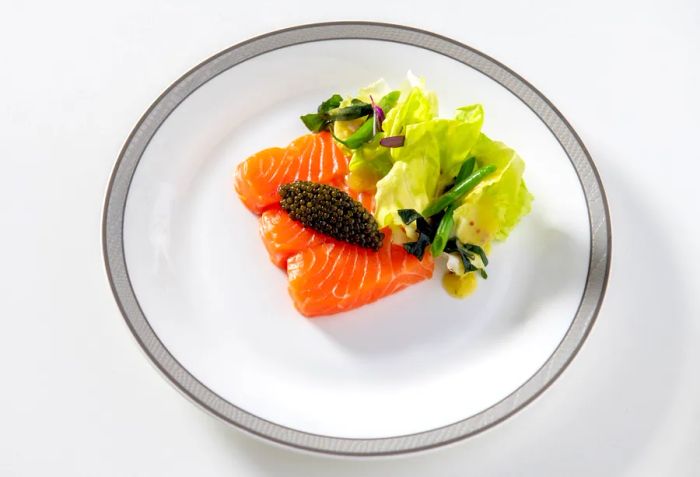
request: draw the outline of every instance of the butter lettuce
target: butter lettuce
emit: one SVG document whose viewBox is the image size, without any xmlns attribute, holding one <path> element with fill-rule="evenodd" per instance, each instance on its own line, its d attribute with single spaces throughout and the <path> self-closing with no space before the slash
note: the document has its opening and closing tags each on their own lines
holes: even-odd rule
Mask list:
<svg viewBox="0 0 700 477">
<path fill-rule="evenodd" d="M 493 141 L 482 133 L 471 152 L 475 156 L 480 167 L 491 164 L 497 167 L 497 171 L 489 176 L 464 198 L 460 206 L 455 209 L 454 214 L 456 236 L 461 242 L 485 246 L 494 240 L 504 240 L 523 216 L 527 215 L 531 209 L 532 196 L 528 190 L 523 177 L 525 163 L 515 151 L 501 142 Z"/>
<path fill-rule="evenodd" d="M 384 121 L 383 128 L 387 136 L 395 136 L 404 134 L 404 130 L 408 125 L 430 120 L 436 116 L 438 107 L 435 93 L 427 90 L 420 86 L 415 86 L 404 93 L 403 91 L 398 103 L 387 115 Z"/>
<path fill-rule="evenodd" d="M 452 118 L 439 118 L 437 96 L 426 88 L 425 80 L 414 75 L 409 70 L 405 81 L 393 92 L 383 79 L 359 90 L 357 97 L 342 100 L 340 106 L 351 106 L 355 100 L 377 104 L 385 116 L 383 122 L 367 121 L 366 116 L 349 121 L 335 121 L 331 130 L 346 153 L 352 155 L 346 180 L 349 186 L 356 191 L 375 191 L 374 214 L 379 228 L 391 228 L 391 239 L 420 260 L 432 242 L 431 253 L 447 256 L 444 286 L 452 295 L 462 297 L 474 290 L 478 275 L 486 279 L 487 256 L 493 242 L 506 239 L 518 222 L 531 211 L 532 197 L 523 178 L 525 163 L 515 151 L 503 143 L 492 140 L 483 133 L 484 109 L 479 103 L 458 108 Z M 464 183 L 451 193 L 446 192 L 460 180 L 474 180 L 482 180 L 461 198 L 457 194 L 464 189 Z M 381 145 L 381 140 L 388 137 L 394 138 Z M 461 168 L 465 169 L 460 179 L 456 179 Z M 477 175 L 467 179 L 472 169 Z M 437 200 L 444 193 L 448 199 Z M 333 102 L 343 98 L 333 96 Z M 429 218 L 420 217 L 424 211 Z M 409 219 L 419 217 L 422 222 Z"/>
<path fill-rule="evenodd" d="M 479 137 L 484 117 L 483 109 L 480 104 L 462 107 L 458 109 L 455 119 L 433 119 L 406 126 L 404 147 L 393 149 L 391 153 L 394 160 L 409 161 L 416 156 L 428 156 L 438 161 L 440 169 L 439 177 L 435 177 L 435 187 L 430 187 L 433 192 L 437 189 L 441 190 L 455 178 L 461 165 L 468 157 Z"/>
<path fill-rule="evenodd" d="M 384 137 L 384 133 L 377 133 L 374 138 L 358 149 L 354 151 L 349 165 L 349 169 L 348 182 L 351 188 L 358 191 L 365 191 L 374 189 L 381 178 L 385 176 L 391 170 L 393 163 L 389 149 L 379 144 L 379 141 Z"/>
<path fill-rule="evenodd" d="M 403 147 L 390 149 L 391 153 L 382 155 L 381 160 L 385 168 L 389 154 L 394 164 L 389 172 L 390 179 L 378 181 L 376 188 L 377 217 L 380 227 L 397 224 L 395 214 L 391 215 L 381 212 L 406 208 L 410 208 L 420 211 L 448 184 L 453 181 L 461 165 L 470 155 L 471 151 L 478 139 L 483 121 L 483 110 L 480 104 L 459 109 L 455 119 L 431 119 L 405 125 L 405 142 Z M 412 202 L 400 194 L 404 194 L 406 190 L 412 190 L 416 195 Z M 398 184 L 398 177 L 402 178 L 408 185 Z M 404 118 L 411 117 L 414 113 L 407 113 Z M 413 111 L 419 111 L 424 107 L 420 106 Z"/>
<path fill-rule="evenodd" d="M 532 198 L 523 179 L 524 162 L 515 151 L 502 143 L 493 141 L 481 132 L 484 119 L 484 109 L 479 103 L 458 108 L 452 119 L 437 118 L 438 108 L 436 95 L 425 87 L 425 82 L 409 72 L 407 79 L 400 88 L 401 93 L 397 104 L 387 114 L 383 124 L 383 132 L 378 132 L 371 141 L 354 150 L 349 166 L 348 184 L 355 190 L 375 190 L 375 214 L 379 227 L 391 227 L 395 232 L 403 232 L 410 237 L 414 231 L 411 226 L 404 226 L 397 212 L 400 208 L 423 211 L 429 203 L 452 183 L 464 161 L 473 155 L 479 167 L 494 165 L 497 169 L 464 198 L 454 212 L 454 230 L 457 238 L 464 243 L 488 247 L 492 241 L 505 239 L 520 219 L 530 211 Z M 370 94 L 376 102 L 391 90 L 385 81 L 380 80 L 360 90 L 358 98 L 368 102 Z M 345 138 L 355 130 L 359 122 L 336 121 L 334 133 L 340 138 Z M 387 148 L 380 144 L 381 139 L 390 136 L 405 136 L 403 147 Z"/>
<path fill-rule="evenodd" d="M 390 171 L 394 162 L 401 160 L 408 162 L 411 158 L 405 157 L 401 159 L 396 157 L 396 151 L 406 149 L 405 147 L 392 149 L 379 145 L 380 140 L 386 136 L 397 135 L 391 132 L 395 130 L 401 132 L 409 125 L 433 119 L 437 111 L 437 100 L 435 94 L 424 89 L 419 80 L 409 75 L 407 82 L 410 86 L 404 85 L 397 104 L 388 112 L 383 124 L 384 132 L 377 133 L 373 139 L 354 151 L 349 166 L 350 171 L 349 180 L 350 186 L 357 190 L 370 190 L 378 186 L 377 182 Z M 361 90 L 361 95 L 372 95 L 375 101 L 379 101 L 374 93 L 388 94 L 390 88 L 381 80 Z M 357 125 L 337 126 L 341 122 L 336 122 L 335 134 L 341 139 L 346 139 L 356 129 Z M 434 187 L 427 187 L 430 192 L 434 192 Z M 430 161 L 437 157 L 433 155 Z"/>
<path fill-rule="evenodd" d="M 358 93 L 357 98 L 365 102 L 370 102 L 371 100 L 370 95 L 377 103 L 385 95 L 392 91 L 387 82 L 382 78 L 365 87 L 359 89 Z"/>
<path fill-rule="evenodd" d="M 391 169 L 377 184 L 377 191 L 375 197 L 376 210 L 375 217 L 380 228 L 385 227 L 396 227 L 403 223 L 397 213 L 398 209 L 406 209 L 423 210 L 432 198 L 433 194 L 428 188 L 427 184 L 431 183 L 431 176 L 435 176 L 439 171 L 437 164 L 433 162 L 416 160 L 410 163 L 401 161 L 394 163 Z"/>
</svg>

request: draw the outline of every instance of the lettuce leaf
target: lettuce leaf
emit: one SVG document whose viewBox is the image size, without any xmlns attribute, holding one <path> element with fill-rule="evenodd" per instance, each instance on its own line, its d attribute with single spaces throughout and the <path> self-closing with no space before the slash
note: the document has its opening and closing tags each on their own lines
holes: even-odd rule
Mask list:
<svg viewBox="0 0 700 477">
<path fill-rule="evenodd" d="M 415 86 L 406 92 L 402 92 L 402 94 L 397 105 L 387 114 L 383 124 L 383 128 L 387 136 L 395 136 L 404 134 L 405 127 L 409 125 L 432 119 L 436 116 L 438 107 L 436 94 L 419 86 Z"/>
<path fill-rule="evenodd" d="M 378 181 L 376 198 L 377 216 L 380 227 L 398 224 L 394 215 L 390 215 L 386 211 L 408 208 L 422 211 L 427 205 L 457 174 L 462 163 L 468 158 L 473 147 L 478 140 L 483 119 L 483 108 L 479 104 L 458 109 L 456 119 L 431 119 L 407 125 L 405 129 L 405 143 L 403 147 L 390 149 L 390 153 L 385 152 L 380 156 L 385 168 L 388 154 L 394 162 L 389 179 Z M 411 200 L 406 195 L 406 189 L 415 195 Z M 398 164 L 406 164 L 397 169 Z"/>
<path fill-rule="evenodd" d="M 406 126 L 432 120 L 437 112 L 437 101 L 434 93 L 427 91 L 421 86 L 414 86 L 403 92 L 398 104 L 387 114 L 383 124 L 385 136 L 406 135 L 406 142 L 402 148 L 386 148 L 378 144 L 381 159 L 386 162 L 388 157 L 393 164 L 387 174 L 376 183 L 375 208 L 375 216 L 380 227 L 390 226 L 398 229 L 402 223 L 396 211 L 400 209 L 414 209 L 420 211 L 425 208 L 434 195 L 440 173 L 439 146 L 427 136 L 420 140 L 417 135 L 416 140 L 409 148 L 410 134 Z"/>
<path fill-rule="evenodd" d="M 358 149 L 354 151 L 349 165 L 349 169 L 348 182 L 351 188 L 358 191 L 365 191 L 374 189 L 378 181 L 385 176 L 391 170 L 393 163 L 389 149 L 380 145 L 379 141 L 384 137 L 384 133 L 377 133 L 374 138 Z"/>
<path fill-rule="evenodd" d="M 398 160 L 409 162 L 420 152 L 416 152 L 397 160 L 397 151 L 406 147 L 390 149 L 380 145 L 379 141 L 385 136 L 398 135 L 391 131 L 403 131 L 408 125 L 432 119 L 437 112 L 437 99 L 434 93 L 426 90 L 417 78 L 411 77 L 409 72 L 408 83 L 414 85 L 403 89 L 397 104 L 388 112 L 383 124 L 384 133 L 377 133 L 372 140 L 354 151 L 349 165 L 350 175 L 348 180 L 351 187 L 357 190 L 370 190 L 377 186 L 377 182 L 389 172 L 394 162 Z M 361 94 L 372 95 L 375 100 L 374 92 L 389 93 L 389 87 L 381 80 L 361 90 Z M 341 139 L 346 139 L 356 128 L 355 123 L 344 129 L 339 129 L 336 121 L 335 135 Z M 437 183 L 435 179 L 435 184 L 428 184 L 428 190 L 432 194 Z M 433 153 L 429 158 L 430 162 L 439 157 Z M 439 169 L 435 176 L 428 179 L 432 181 L 439 176 Z"/>
<path fill-rule="evenodd" d="M 439 172 L 438 166 L 435 162 L 415 160 L 409 163 L 401 161 L 394 163 L 390 170 L 377 184 L 377 191 L 375 197 L 376 208 L 375 217 L 380 228 L 390 226 L 390 227 L 401 226 L 402 222 L 397 211 L 403 209 L 423 210 L 428 204 L 433 195 L 425 186 L 430 182 L 431 176 L 435 177 Z"/>
<path fill-rule="evenodd" d="M 454 210 L 454 216 L 456 235 L 461 242 L 485 246 L 494 240 L 504 240 L 523 216 L 530 212 L 532 197 L 523 179 L 525 164 L 521 157 L 512 149 L 500 142 L 493 141 L 482 133 L 471 152 L 475 156 L 480 167 L 490 164 L 497 166 L 497 171 L 489 176 L 464 198 L 462 204 Z"/>
<path fill-rule="evenodd" d="M 350 165 L 349 184 L 355 190 L 370 190 L 376 187 L 375 203 L 376 207 L 375 216 L 380 227 L 389 227 L 410 237 L 415 232 L 411 226 L 404 227 L 397 213 L 401 209 L 413 209 L 421 211 L 453 181 L 464 161 L 472 156 L 476 157 L 479 167 L 491 164 L 498 170 L 473 190 L 454 211 L 456 237 L 462 242 L 488 247 L 492 241 L 505 239 L 520 219 L 530 211 L 532 198 L 523 179 L 524 162 L 514 151 L 502 143 L 493 141 L 481 133 L 484 117 L 483 107 L 478 104 L 458 108 L 453 119 L 437 119 L 437 100 L 434 93 L 426 89 L 423 80 L 409 74 L 397 105 L 389 111 L 384 122 L 384 131 L 354 152 Z M 384 136 L 405 136 L 404 147 L 386 148 L 378 143 Z M 365 89 L 365 94 L 373 96 L 390 88 L 381 80 Z"/>
<path fill-rule="evenodd" d="M 365 102 L 371 102 L 370 95 L 377 103 L 385 95 L 392 91 L 387 82 L 382 78 L 376 81 L 365 87 L 359 89 L 358 93 L 357 98 Z"/>
<path fill-rule="evenodd" d="M 394 160 L 409 161 L 411 157 L 418 155 L 429 155 L 439 161 L 440 173 L 433 188 L 433 184 L 428 185 L 432 191 L 441 190 L 454 179 L 458 172 L 462 163 L 466 160 L 479 137 L 484 118 L 483 107 L 479 104 L 458 108 L 455 119 L 433 119 L 406 126 L 404 147 L 394 149 L 391 153 Z"/>
</svg>

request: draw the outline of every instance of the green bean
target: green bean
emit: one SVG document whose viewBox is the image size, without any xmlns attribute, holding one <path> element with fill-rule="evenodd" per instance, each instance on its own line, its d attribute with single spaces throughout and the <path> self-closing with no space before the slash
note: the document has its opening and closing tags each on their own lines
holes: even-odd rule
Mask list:
<svg viewBox="0 0 700 477">
<path fill-rule="evenodd" d="M 431 246 L 431 252 L 434 258 L 441 254 L 445 247 L 447 241 L 451 234 L 454 223 L 453 213 L 457 204 L 454 202 L 448 206 L 446 211 L 439 224 Z"/>
<path fill-rule="evenodd" d="M 342 143 L 350 149 L 356 149 L 373 138 L 373 127 L 374 117 L 370 117 L 351 135 Z"/>
<path fill-rule="evenodd" d="M 343 141 L 343 144 L 350 149 L 356 149 L 372 139 L 374 130 L 374 124 L 375 118 L 372 116 L 367 119 L 353 134 Z M 400 91 L 393 91 L 383 96 L 377 105 L 383 110 L 385 114 L 395 106 L 400 96 Z"/>
<path fill-rule="evenodd" d="M 456 183 L 454 187 L 430 203 L 426 209 L 421 213 L 425 217 L 430 217 L 442 211 L 452 203 L 459 200 L 483 180 L 487 176 L 495 171 L 496 167 L 492 165 L 488 165 L 477 170 L 462 181 Z"/>
<path fill-rule="evenodd" d="M 346 107 L 342 107 L 331 109 L 327 114 L 329 119 L 335 121 L 351 120 L 372 114 L 373 110 L 371 104 L 363 103 L 356 103 Z"/>
<path fill-rule="evenodd" d="M 455 180 L 455 184 L 459 183 L 468 177 L 473 172 L 476 162 L 476 157 L 472 156 L 465 160 L 465 161 L 462 165 Z"/>
<path fill-rule="evenodd" d="M 383 96 L 378 102 L 378 106 L 384 111 L 385 115 L 396 105 L 400 96 L 400 91 L 391 91 Z"/>
</svg>

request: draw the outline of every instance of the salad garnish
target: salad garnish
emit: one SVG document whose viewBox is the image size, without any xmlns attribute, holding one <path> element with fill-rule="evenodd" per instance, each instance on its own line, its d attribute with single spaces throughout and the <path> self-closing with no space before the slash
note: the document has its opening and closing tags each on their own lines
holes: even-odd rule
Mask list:
<svg viewBox="0 0 700 477">
<path fill-rule="evenodd" d="M 350 150 L 356 150 L 376 136 L 377 132 L 382 130 L 382 126 L 385 116 L 396 104 L 400 96 L 400 91 L 392 91 L 384 95 L 376 104 L 370 94 L 368 104 L 357 98 L 343 101 L 341 96 L 336 94 L 320 105 L 317 112 L 301 116 L 302 121 L 311 132 L 318 132 L 329 129 L 335 140 Z M 346 138 L 340 138 L 334 130 L 336 120 L 346 124 L 346 132 L 350 131 Z M 354 124 L 357 120 L 362 122 L 358 125 Z M 341 107 L 344 103 L 347 106 Z"/>
<path fill-rule="evenodd" d="M 529 213 L 532 199 L 523 179 L 524 162 L 516 152 L 504 144 L 492 140 L 483 133 L 484 110 L 480 103 L 459 107 L 451 118 L 438 117 L 436 94 L 426 88 L 425 81 L 409 73 L 406 82 L 394 91 L 382 79 L 360 90 L 357 97 L 343 98 L 343 106 L 358 102 L 368 102 L 373 111 L 361 123 L 356 120 L 334 120 L 328 127 L 336 139 L 351 156 L 347 181 L 351 188 L 374 193 L 375 205 L 374 215 L 380 228 L 391 228 L 393 242 L 401 244 L 405 250 L 420 259 L 429 247 L 432 257 L 446 256 L 448 273 L 458 276 L 450 280 L 456 290 L 463 288 L 458 282 L 474 272 L 485 279 L 486 252 L 494 241 L 504 240 L 521 218 Z M 379 111 L 375 106 L 381 107 L 385 117 L 378 121 Z M 383 107 L 390 95 L 392 104 L 390 108 Z"/>
<path fill-rule="evenodd" d="M 454 237 L 449 237 L 452 233 L 454 204 L 450 204 L 446 210 L 428 219 L 413 209 L 402 209 L 397 212 L 405 225 L 410 225 L 415 221 L 418 234 L 418 240 L 402 244 L 405 250 L 421 260 L 427 247 L 431 245 L 431 254 L 435 257 L 439 256 L 443 251 L 448 254 L 452 254 L 461 260 L 462 268 L 448 267 L 452 272 L 463 274 L 474 271 L 479 271 L 482 278 L 486 279 L 487 275 L 484 269 L 488 262 L 487 256 L 482 248 L 478 245 L 462 243 Z M 431 224 L 430 220 L 438 224 L 437 229 Z M 481 261 L 476 260 L 477 255 Z"/>
<path fill-rule="evenodd" d="M 487 176 L 495 171 L 496 167 L 492 165 L 487 165 L 470 174 L 468 177 L 456 183 L 451 189 L 432 201 L 423 212 L 423 216 L 430 217 L 445 209 L 450 205 L 457 202 L 461 199 Z"/>
<path fill-rule="evenodd" d="M 418 236 L 416 241 L 408 242 L 403 244 L 404 249 L 409 253 L 415 256 L 421 261 L 426 249 L 434 239 L 436 234 L 435 230 L 431 224 L 419 213 L 412 209 L 402 209 L 397 211 L 405 225 L 411 225 L 415 220 Z"/>
<path fill-rule="evenodd" d="M 300 117 L 305 126 L 312 132 L 318 132 L 328 130 L 335 121 L 346 121 L 358 119 L 373 114 L 373 105 L 356 99 L 351 100 L 349 104 L 342 106 L 343 101 L 341 95 L 335 94 L 328 99 L 322 102 L 317 108 L 317 112 L 304 115 Z"/>
<path fill-rule="evenodd" d="M 451 238 L 447 242 L 444 248 L 444 251 L 449 254 L 454 254 L 460 258 L 463 268 L 465 272 L 478 271 L 482 278 L 486 279 L 487 275 L 485 268 L 488 264 L 488 260 L 484 251 L 480 246 L 472 244 L 464 244 L 455 238 Z M 477 256 L 481 262 L 477 261 Z"/>
<path fill-rule="evenodd" d="M 376 104 L 371 94 L 370 97 L 371 104 L 374 116 L 373 127 L 373 135 L 375 135 L 378 131 L 382 131 L 382 124 L 385 118 L 385 114 L 382 108 Z"/>
<path fill-rule="evenodd" d="M 328 129 L 328 127 L 332 122 L 329 113 L 331 110 L 339 107 L 343 99 L 339 94 L 334 94 L 328 99 L 322 102 L 317 109 L 317 113 L 306 114 L 300 117 L 302 121 L 311 132 L 319 132 Z"/>
<path fill-rule="evenodd" d="M 405 142 L 405 136 L 388 136 L 390 137 L 385 137 L 380 140 L 379 143 L 381 145 L 388 148 L 402 147 Z"/>
</svg>

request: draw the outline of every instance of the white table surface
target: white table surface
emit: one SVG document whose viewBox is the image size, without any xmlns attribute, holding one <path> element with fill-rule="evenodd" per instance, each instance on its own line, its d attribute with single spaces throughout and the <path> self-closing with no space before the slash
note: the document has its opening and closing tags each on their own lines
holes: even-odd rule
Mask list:
<svg viewBox="0 0 700 477">
<path fill-rule="evenodd" d="M 305 3 L 259 0 L 238 6 L 232 1 L 123 1 L 115 2 L 0 2 L 0 137 L 1 299 L 3 328 L 0 334 L 0 476 L 206 476 L 213 475 L 284 476 L 511 476 L 700 476 L 700 278 L 700 218 L 700 4 L 696 0 L 619 2 L 589 1 L 566 7 L 563 2 L 467 2 L 317 1 Z M 187 69 L 222 49 L 257 34 L 302 23 L 347 19 L 388 21 L 428 29 L 474 46 L 516 70 L 552 100 L 581 135 L 598 166 L 609 197 L 613 224 L 613 266 L 606 300 L 590 337 L 573 363 L 547 392 L 514 417 L 484 433 L 446 448 L 407 457 L 353 460 L 308 455 L 269 445 L 222 424 L 185 401 L 150 365 L 125 326 L 110 293 L 102 264 L 99 226 L 103 196 L 111 168 L 131 128 L 154 99 Z"/>
</svg>

